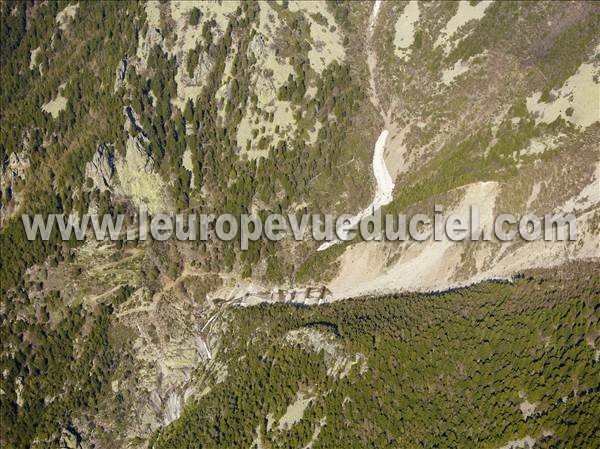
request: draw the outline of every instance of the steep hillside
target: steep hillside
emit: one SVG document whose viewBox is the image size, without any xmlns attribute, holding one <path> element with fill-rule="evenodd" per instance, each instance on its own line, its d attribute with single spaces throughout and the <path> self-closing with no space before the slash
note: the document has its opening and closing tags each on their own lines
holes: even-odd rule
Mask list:
<svg viewBox="0 0 600 449">
<path fill-rule="evenodd" d="M 600 243 L 600 5 L 596 2 L 257 1 L 162 1 L 158 2 L 6 1 L 1 2 L 0 252 L 2 448 L 316 447 L 589 447 L 598 435 L 598 316 Z M 476 241 L 333 241 L 257 239 L 243 251 L 239 240 L 220 241 L 210 226 L 208 241 L 131 240 L 142 204 L 152 213 L 283 214 L 349 213 L 354 224 L 367 220 L 377 208 L 384 214 L 432 214 L 437 203 L 448 216 L 479 204 L 484 232 L 491 232 L 494 217 L 502 213 L 523 214 L 574 213 L 578 240 L 561 242 L 489 239 Z M 61 240 L 56 228 L 48 241 L 28 240 L 20 214 L 123 214 L 124 228 L 116 241 Z"/>
<path fill-rule="evenodd" d="M 22 212 L 129 211 L 145 202 L 151 212 L 213 211 L 223 213 L 359 212 L 371 204 L 384 205 L 383 212 L 429 211 L 431 202 L 444 201 L 451 211 L 476 200 L 487 214 L 566 211 L 577 214 L 581 240 L 564 245 L 538 245 L 535 251 L 524 250 L 522 242 L 458 244 L 433 249 L 426 245 L 357 244 L 333 247 L 316 255 L 317 242 L 255 242 L 247 252 L 239 252 L 239 245 L 212 241 L 201 247 L 206 271 L 233 271 L 264 285 L 335 280 L 327 286 L 338 296 L 411 288 L 440 288 L 513 273 L 520 269 L 590 257 L 600 249 L 597 229 L 599 168 L 598 131 L 599 7 L 593 3 L 574 4 L 497 2 L 432 4 L 413 2 L 326 4 L 322 7 L 313 2 L 236 3 L 151 2 L 141 5 L 71 5 L 62 11 L 58 4 L 3 4 L 3 20 L 13 39 L 4 41 L 3 90 L 7 126 L 2 129 L 2 237 L 15 248 L 4 252 L 3 273 L 7 286 L 15 285 L 27 267 L 56 252 L 57 243 L 29 250 L 17 215 Z M 359 269 L 354 261 L 366 251 L 380 262 L 376 270 L 365 257 Z M 435 273 L 415 283 L 405 273 L 415 270 Z M 373 144 L 385 130 L 382 159 Z M 344 275 L 351 268 L 370 273 L 367 277 Z M 389 175 L 385 189 L 381 191 L 380 177 Z M 116 19 L 121 16 L 133 17 L 126 25 Z M 105 31 L 94 25 L 103 16 Z"/>
<path fill-rule="evenodd" d="M 234 310 L 225 318 L 228 327 L 222 338 L 224 349 L 193 375 L 198 391 L 188 402 L 180 419 L 154 435 L 152 446 L 158 448 L 189 447 L 199 442 L 202 446 L 267 448 L 290 447 L 330 448 L 397 447 L 452 448 L 460 447 L 503 448 L 517 447 L 572 448 L 591 447 L 598 436 L 597 424 L 599 394 L 597 337 L 599 333 L 600 282 L 596 265 L 576 264 L 565 268 L 560 275 L 546 271 L 528 273 L 513 283 L 488 283 L 469 288 L 435 295 L 402 295 L 380 298 L 363 298 L 310 309 L 286 305 L 254 307 Z"/>
<path fill-rule="evenodd" d="M 580 240 L 563 244 L 538 242 L 534 245 L 523 245 L 523 241 L 503 242 L 495 241 L 458 244 L 452 242 L 362 243 L 351 245 L 339 259 L 339 270 L 328 287 L 338 296 L 344 297 L 378 291 L 388 292 L 400 289 L 436 289 L 461 285 L 483 279 L 509 276 L 522 268 L 548 266 L 574 259 L 597 258 L 600 253 L 600 232 L 598 228 L 600 193 L 600 150 L 597 143 L 600 137 L 600 42 L 598 38 L 600 11 L 597 4 L 577 2 L 570 4 L 535 2 L 464 2 L 426 3 L 411 2 L 381 2 L 370 44 L 375 85 L 390 136 L 385 149 L 385 162 L 395 182 L 394 201 L 384 212 L 402 212 L 408 210 L 431 213 L 433 203 L 446 205 L 445 212 L 467 212 L 470 204 L 478 204 L 483 212 L 482 221 L 489 231 L 497 214 L 554 213 L 560 211 L 576 214 Z"/>
</svg>

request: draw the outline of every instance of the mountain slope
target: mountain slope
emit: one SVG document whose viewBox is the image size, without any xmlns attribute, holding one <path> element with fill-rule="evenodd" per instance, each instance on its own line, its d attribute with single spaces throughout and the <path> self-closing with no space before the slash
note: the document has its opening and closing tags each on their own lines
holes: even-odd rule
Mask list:
<svg viewBox="0 0 600 449">
<path fill-rule="evenodd" d="M 1 2 L 0 248 L 2 436 L 2 447 L 333 447 L 524 447 L 587 447 L 597 437 L 598 281 L 600 246 L 600 6 L 594 2 L 409 2 L 224 1 L 126 2 Z M 577 215 L 578 241 L 376 242 L 355 241 L 321 246 L 321 242 L 259 239 L 242 252 L 239 240 L 195 242 L 127 240 L 125 231 L 116 242 L 61 241 L 56 231 L 48 242 L 27 240 L 20 214 L 124 214 L 127 231 L 135 227 L 137 210 L 144 203 L 153 213 L 328 213 L 371 214 L 371 205 L 382 206 L 382 213 L 433 214 L 433 204 L 442 204 L 446 215 L 479 204 L 487 231 L 495 215 L 563 212 Z"/>
</svg>

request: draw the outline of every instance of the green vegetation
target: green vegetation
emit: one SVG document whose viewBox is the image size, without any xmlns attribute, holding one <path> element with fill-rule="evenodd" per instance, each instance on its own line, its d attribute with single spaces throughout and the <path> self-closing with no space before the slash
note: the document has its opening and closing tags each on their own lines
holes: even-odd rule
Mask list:
<svg viewBox="0 0 600 449">
<path fill-rule="evenodd" d="M 189 25 L 193 26 L 197 26 L 199 22 L 202 15 L 201 11 L 198 8 L 194 7 L 190 13 L 189 20 Z"/>
<path fill-rule="evenodd" d="M 310 308 L 281 304 L 231 309 L 225 299 L 207 297 L 220 287 L 235 289 L 242 278 L 279 286 L 309 284 L 334 277 L 344 244 L 316 253 L 316 242 L 251 242 L 249 251 L 240 251 L 239 242 L 120 242 L 98 246 L 59 241 L 56 234 L 47 242 L 26 240 L 20 213 L 126 213 L 130 224 L 134 203 L 122 193 L 117 169 L 110 189 L 99 191 L 85 167 L 101 144 L 112 161 L 123 162 L 129 139 L 136 139 L 154 179 L 164 183 L 164 204 L 170 212 L 258 213 L 264 221 L 268 213 L 349 212 L 361 210 L 372 198 L 370 173 L 373 144 L 383 125 L 371 102 L 366 55 L 372 49 L 376 58 L 375 81 L 379 102 L 390 114 L 393 143 L 386 151 L 409 165 L 396 181 L 395 200 L 384 212 L 404 212 L 470 183 L 490 180 L 502 183 L 496 206 L 507 210 L 528 200 L 533 182 L 543 182 L 542 195 L 555 197 L 552 208 L 580 191 L 597 161 L 597 123 L 582 131 L 562 120 L 536 125 L 525 100 L 540 90 L 545 101 L 597 48 L 598 8 L 591 2 L 578 4 L 494 2 L 483 17 L 459 30 L 448 54 L 433 46 L 440 29 L 458 7 L 447 2 L 423 7 L 408 62 L 395 57 L 391 32 L 403 3 L 384 2 L 373 42 L 365 40 L 370 2 L 328 2 L 321 12 L 306 14 L 287 2 L 243 2 L 224 17 L 201 3 L 177 24 L 167 2 L 158 2 L 157 31 L 147 20 L 144 2 L 26 2 L 9 0 L 1 3 L 0 65 L 2 118 L 0 144 L 2 224 L 0 230 L 0 378 L 1 446 L 9 448 L 58 448 L 62 429 L 76 428 L 92 441 L 90 447 L 143 447 L 154 430 L 164 424 L 171 397 L 187 402 L 180 418 L 154 432 L 149 447 L 378 448 L 497 447 L 530 434 L 541 448 L 588 447 L 599 438 L 598 352 L 600 284 L 597 264 L 576 264 L 548 272 L 530 273 L 511 284 L 490 282 L 451 292 L 360 299 Z M 329 43 L 317 25 L 339 33 L 345 56 L 320 69 L 308 55 Z M 453 85 L 440 85 L 441 73 L 460 59 L 470 67 Z M 560 147 L 523 155 L 530 142 L 562 134 Z M 300 396 L 309 402 L 297 420 L 280 421 Z M 26 161 L 23 179 L 5 170 L 16 153 Z M 53 116 L 42 108 L 60 95 L 66 106 Z M 181 28 L 198 36 L 192 44 L 181 47 Z M 526 419 L 519 408 L 526 401 L 536 408 Z M 569 187 L 557 181 L 569 168 Z M 56 20 L 67 5 L 74 16 Z M 575 104 L 564 112 L 574 118 L 580 112 Z M 210 346 L 214 358 L 201 361 Z M 588 222 L 600 223 L 598 211 Z"/>
<path fill-rule="evenodd" d="M 106 382 L 117 363 L 117 355 L 112 351 L 109 339 L 111 306 L 104 305 L 94 312 L 86 312 L 79 306 L 67 309 L 58 321 L 52 320 L 46 310 L 46 320 L 30 321 L 3 321 L 1 330 L 3 345 L 10 345 L 14 351 L 11 357 L 5 352 L 1 359 L 1 369 L 4 374 L 1 381 L 2 394 L 0 401 L 3 435 L 3 446 L 18 448 L 28 448 L 34 446 L 34 441 L 51 443 L 50 447 L 58 447 L 57 442 L 61 430 L 70 423 L 74 412 L 96 414 L 99 395 L 105 394 Z M 60 295 L 53 300 L 61 301 Z M 18 385 L 23 385 L 20 392 Z"/>
<path fill-rule="evenodd" d="M 143 5 L 128 3 L 82 3 L 64 29 L 57 26 L 56 17 L 63 7 L 55 2 L 32 5 L 24 3 L 2 2 L 2 28 L 10 31 L 11 38 L 2 41 L 3 119 L 12 124 L 0 131 L 0 158 L 5 165 L 11 154 L 24 150 L 30 164 L 24 181 L 3 192 L 2 203 L 15 204 L 20 199 L 19 213 L 86 213 L 91 205 L 99 205 L 100 211 L 131 210 L 125 199 L 110 192 L 98 192 L 85 176 L 85 167 L 99 143 L 114 148 L 114 158 L 124 157 L 128 134 L 139 137 L 150 160 L 169 185 L 169 197 L 164 201 L 178 212 L 208 210 L 236 214 L 247 213 L 257 205 L 261 213 L 294 211 L 297 204 L 318 205 L 322 210 L 341 207 L 331 192 L 353 190 L 350 207 L 358 207 L 367 200 L 370 188 L 366 180 L 371 142 L 371 130 L 365 132 L 365 119 L 374 113 L 365 105 L 362 73 L 351 68 L 357 61 L 330 64 L 320 75 L 311 70 L 307 55 L 311 39 L 309 21 L 300 13 L 272 4 L 279 18 L 274 50 L 292 66 L 294 72 L 279 92 L 281 99 L 290 100 L 296 130 L 279 130 L 271 135 L 258 125 L 255 131 L 257 148 L 265 150 L 268 157 L 259 161 L 243 157 L 243 143 L 237 142 L 237 129 L 246 110 L 271 123 L 274 115 L 260 109 L 253 83 L 259 55 L 252 51 L 262 4 L 244 2 L 231 17 L 225 30 L 219 30 L 215 19 L 205 20 L 200 7 L 191 11 L 187 26 L 201 26 L 201 40 L 180 59 L 157 44 L 149 50 L 147 62 L 136 62 L 138 39 L 148 33 Z M 216 271 L 236 269 L 247 277 L 253 275 L 272 282 L 290 280 L 308 256 L 306 249 L 291 254 L 263 241 L 252 244 L 249 251 L 241 255 L 237 243 L 203 245 L 204 266 Z M 3 249 L 0 259 L 2 292 L 21 284 L 26 268 L 54 257 L 61 248 L 56 233 L 49 242 L 27 242 L 20 217 L 12 216 L 3 224 L 0 236 Z M 198 97 L 188 101 L 183 113 L 171 102 L 177 95 L 176 74 L 180 63 L 189 77 L 194 77 L 200 60 L 210 68 L 208 75 L 201 77 L 204 87 Z M 357 25 L 348 5 L 330 5 L 342 29 L 352 32 Z M 56 120 L 40 108 L 60 90 L 68 103 Z M 127 57 L 123 83 L 115 89 L 115 68 Z M 123 130 L 126 107 L 138 122 L 131 131 Z M 228 81 L 227 102 L 219 104 L 216 93 Z M 182 165 L 184 151 L 191 150 L 192 173 Z M 31 55 L 35 48 L 40 66 L 30 69 Z M 166 40 L 172 39 L 173 28 L 167 26 L 162 32 Z M 231 60 L 230 79 L 225 75 L 226 60 Z M 127 15 L 134 20 L 120 20 Z"/>
<path fill-rule="evenodd" d="M 264 448 L 302 447 L 309 443 L 316 428 L 321 428 L 312 448 L 410 447 L 439 448 L 471 447 L 494 448 L 528 435 L 538 439 L 541 448 L 586 448 L 598 435 L 600 387 L 592 335 L 598 336 L 600 312 L 600 278 L 595 264 L 567 266 L 561 275 L 540 272 L 517 279 L 514 284 L 490 282 L 455 291 L 426 295 L 402 295 L 378 299 L 360 299 L 304 309 L 286 305 L 267 305 L 236 310 L 228 322 L 233 326 L 222 339 L 227 351 L 218 354 L 217 362 L 227 365 L 228 375 L 225 383 L 215 384 L 210 370 L 198 369 L 197 380 L 204 386 L 208 382 L 212 389 L 209 393 L 188 403 L 181 418 L 156 434 L 151 442 L 154 448 L 209 447 L 249 447 L 259 434 Z M 325 353 L 288 339 L 297 330 L 312 332 L 338 347 L 337 351 L 355 361 L 354 354 L 362 354 L 367 364 L 355 363 L 344 378 L 327 374 L 329 362 Z M 300 422 L 278 431 L 276 423 L 299 391 L 313 397 Z M 533 414 L 525 419 L 518 406 L 526 400 L 537 405 Z"/>
<path fill-rule="evenodd" d="M 546 18 L 563 13 L 561 4 L 526 2 L 498 2 L 492 5 L 473 32 L 460 42 L 448 58 L 452 64 L 460 59 L 466 60 L 494 46 L 501 46 L 514 38 L 514 23 L 520 23 L 520 34 L 526 31 L 534 35 L 528 37 L 528 44 L 519 46 L 511 45 L 511 52 L 515 52 L 520 57 L 528 60 L 529 64 L 535 64 L 544 76 L 546 85 L 541 89 L 546 93 L 553 89 L 559 89 L 566 79 L 573 74 L 582 63 L 594 50 L 594 38 L 597 34 L 600 17 L 600 11 L 590 5 L 582 4 L 580 10 L 575 13 L 573 18 L 554 24 Z M 545 31 L 546 26 L 550 28 L 550 33 Z"/>
<path fill-rule="evenodd" d="M 53 1 L 42 4 L 30 4 L 22 2 L 2 2 L 1 9 L 2 46 L 0 72 L 3 86 L 1 96 L 3 126 L 0 131 L 0 160 L 3 165 L 11 153 L 26 149 L 30 164 L 26 177 L 36 181 L 23 183 L 20 191 L 11 193 L 24 195 L 20 213 L 57 213 L 86 210 L 92 200 L 99 198 L 98 192 L 82 192 L 75 194 L 84 183 L 85 162 L 89 161 L 98 143 L 114 141 L 122 148 L 123 102 L 112 91 L 117 64 L 125 54 L 135 54 L 135 28 L 144 18 L 137 6 L 131 3 L 101 2 L 86 3 L 66 32 L 57 27 L 55 17 L 59 11 L 59 4 Z M 3 224 L 0 236 L 0 282 L 2 293 L 20 283 L 26 268 L 42 261 L 49 255 L 56 253 L 59 247 L 56 236 L 49 242 L 27 242 L 20 216 L 15 216 Z M 56 120 L 41 110 L 41 106 L 55 95 L 64 83 L 63 95 L 68 99 L 67 107 Z M 40 47 L 38 59 L 42 71 L 29 68 L 31 50 Z M 127 14 L 138 16 L 137 20 L 120 20 Z M 115 40 L 108 36 L 121 36 Z"/>
</svg>

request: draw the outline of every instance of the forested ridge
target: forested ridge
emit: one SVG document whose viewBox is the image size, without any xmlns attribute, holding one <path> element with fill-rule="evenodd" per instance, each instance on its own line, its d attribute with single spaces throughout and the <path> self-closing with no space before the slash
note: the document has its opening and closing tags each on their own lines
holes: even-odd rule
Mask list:
<svg viewBox="0 0 600 449">
<path fill-rule="evenodd" d="M 318 427 L 318 436 L 312 448 L 416 447 L 429 448 L 501 447 L 508 442 L 529 436 L 537 440 L 535 448 L 596 448 L 599 435 L 600 393 L 597 347 L 600 312 L 600 279 L 596 264 L 581 264 L 568 267 L 560 273 L 541 272 L 529 274 L 512 282 L 487 282 L 450 292 L 357 299 L 316 307 L 296 307 L 288 305 L 265 305 L 232 311 L 228 321 L 232 327 L 222 339 L 227 350 L 219 354 L 218 361 L 227 365 L 228 381 L 212 385 L 210 374 L 199 368 L 195 378 L 203 387 L 212 386 L 210 392 L 187 403 L 181 418 L 156 434 L 152 443 L 154 448 L 221 447 L 255 447 L 258 434 L 263 448 L 306 447 Z M 289 337 L 300 330 L 314 333 L 354 361 L 354 354 L 360 355 L 346 376 L 339 379 L 329 371 L 327 350 L 314 350 L 303 343 L 291 343 Z M 299 421 L 289 427 L 277 428 L 276 424 L 300 391 L 313 398 Z M 534 411 L 525 418 L 519 407 L 524 403 L 535 404 Z"/>
<path fill-rule="evenodd" d="M 600 281 L 598 264 L 578 262 L 550 270 L 529 271 L 511 281 L 491 281 L 445 292 L 358 298 L 311 307 L 286 304 L 265 304 L 249 307 L 227 307 L 215 318 L 219 344 L 212 347 L 213 358 L 196 365 L 187 388 L 191 392 L 178 419 L 154 432 L 149 448 L 213 447 L 260 447 L 275 448 L 304 447 L 311 442 L 314 448 L 410 447 L 445 448 L 468 447 L 498 448 L 511 441 L 532 437 L 541 448 L 589 448 L 598 438 L 599 396 L 597 343 L 600 332 Z M 134 390 L 143 373 L 135 352 L 137 330 L 125 318 L 135 286 L 116 289 L 96 304 L 72 301 L 68 293 L 28 284 L 28 292 L 13 296 L 4 309 L 0 336 L 3 342 L 1 397 L 3 444 L 7 447 L 58 447 L 62 429 L 74 427 L 101 446 L 128 442 L 125 436 L 139 408 Z M 290 407 L 301 399 L 307 401 L 294 420 L 285 417 Z M 171 317 L 161 314 L 173 337 L 180 331 Z M 202 302 L 207 285 L 184 286 L 199 289 L 197 301 Z"/>
</svg>

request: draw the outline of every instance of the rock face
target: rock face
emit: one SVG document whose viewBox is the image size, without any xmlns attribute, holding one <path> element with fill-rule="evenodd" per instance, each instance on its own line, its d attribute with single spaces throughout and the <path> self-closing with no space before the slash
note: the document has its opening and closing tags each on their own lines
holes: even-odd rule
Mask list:
<svg viewBox="0 0 600 449">
<path fill-rule="evenodd" d="M 3 190 L 10 185 L 12 187 L 13 182 L 18 178 L 25 180 L 25 173 L 29 165 L 29 161 L 24 151 L 17 153 L 15 152 L 11 153 L 8 159 L 8 163 L 0 168 L 0 178 L 2 185 Z"/>
<path fill-rule="evenodd" d="M 111 148 L 104 144 L 99 144 L 95 153 L 91 161 L 86 164 L 85 175 L 93 181 L 95 187 L 102 191 L 108 190 L 111 191 L 113 187 L 112 182 L 115 169 L 114 170 L 113 152 Z"/>
<path fill-rule="evenodd" d="M 162 44 L 163 38 L 159 29 L 153 26 L 149 27 L 144 38 L 140 36 L 140 40 L 138 44 L 137 54 L 137 58 L 139 61 L 139 65 L 143 68 L 145 68 L 147 60 L 151 50 L 154 46 Z"/>
<path fill-rule="evenodd" d="M 117 92 L 119 88 L 123 87 L 125 83 L 125 78 L 128 65 L 128 59 L 126 55 L 121 61 L 118 66 L 116 70 L 116 75 L 114 87 L 114 91 Z"/>
<path fill-rule="evenodd" d="M 332 292 L 324 286 L 310 286 L 286 289 L 280 288 L 270 289 L 251 284 L 244 287 L 232 288 L 225 288 L 214 293 L 208 296 L 212 299 L 219 299 L 230 298 L 233 304 L 244 306 L 249 306 L 264 303 L 285 303 L 299 305 L 316 305 L 332 301 Z"/>
<path fill-rule="evenodd" d="M 294 344 L 299 344 L 309 350 L 319 353 L 323 353 L 328 375 L 342 379 L 347 376 L 354 365 L 358 366 L 362 374 L 367 368 L 367 362 L 363 353 L 349 353 L 339 344 L 335 340 L 334 336 L 326 333 L 310 329 L 300 329 L 288 332 L 285 338 L 287 342 Z"/>
<path fill-rule="evenodd" d="M 179 418 L 183 405 L 182 397 L 176 392 L 174 391 L 169 394 L 166 405 L 164 415 L 164 424 L 167 425 L 172 422 Z"/>
<path fill-rule="evenodd" d="M 124 158 L 120 157 L 116 159 L 116 169 L 123 194 L 131 198 L 137 206 L 143 203 L 146 205 L 151 213 L 156 213 L 165 212 L 166 184 L 159 174 L 155 171 L 155 161 L 145 148 L 145 140 L 142 134 L 135 137 L 129 136 L 126 145 L 126 153 Z"/>
<path fill-rule="evenodd" d="M 62 449 L 82 449 L 81 440 L 78 434 L 74 430 L 68 429 L 63 429 L 61 435 L 59 443 L 59 447 Z"/>
<path fill-rule="evenodd" d="M 16 381 L 15 382 L 15 386 L 16 402 L 19 407 L 23 407 L 23 399 L 22 395 L 24 387 L 23 381 L 23 377 L 17 377 Z"/>
<path fill-rule="evenodd" d="M 14 152 L 8 157 L 8 161 L 0 165 L 0 189 L 2 193 L 2 203 L 0 207 L 0 222 L 2 222 L 19 209 L 22 195 L 18 194 L 15 184 L 19 181 L 25 181 L 26 177 L 26 172 L 29 167 L 29 160 L 27 156 L 26 149 L 18 153 Z"/>
<path fill-rule="evenodd" d="M 139 122 L 138 116 L 131 106 L 126 106 L 124 109 L 124 116 L 128 119 L 125 124 L 125 130 L 132 132 L 139 133 L 143 133 L 143 129 Z"/>
</svg>

